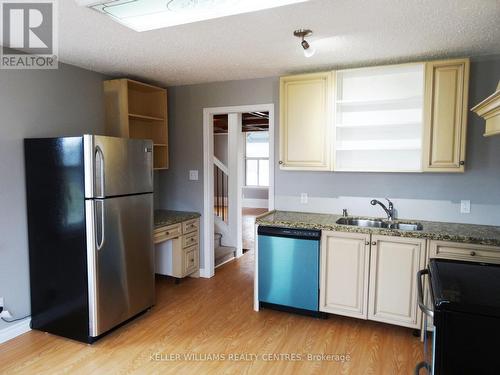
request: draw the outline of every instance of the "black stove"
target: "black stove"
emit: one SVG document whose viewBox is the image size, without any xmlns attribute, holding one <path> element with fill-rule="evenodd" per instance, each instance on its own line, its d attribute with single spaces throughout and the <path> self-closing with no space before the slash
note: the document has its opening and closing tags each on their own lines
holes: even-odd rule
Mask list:
<svg viewBox="0 0 500 375">
<path fill-rule="evenodd" d="M 424 312 L 433 318 L 434 330 L 432 340 L 432 359 L 427 361 L 424 366 L 419 366 L 436 375 L 453 375 L 470 374 L 479 375 L 500 374 L 500 265 L 438 259 L 431 259 L 427 270 L 419 271 L 419 284 L 421 275 L 429 274 L 430 282 L 431 308 L 426 307 L 420 297 L 419 304 Z"/>
</svg>

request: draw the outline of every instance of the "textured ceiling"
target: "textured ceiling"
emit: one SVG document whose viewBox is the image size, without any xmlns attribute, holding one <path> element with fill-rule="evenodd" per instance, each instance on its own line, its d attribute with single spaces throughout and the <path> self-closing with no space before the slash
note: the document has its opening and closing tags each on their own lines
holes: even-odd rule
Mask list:
<svg viewBox="0 0 500 375">
<path fill-rule="evenodd" d="M 500 54 L 500 0 L 319 0 L 262 11 L 140 33 L 131 30 L 92 10 L 77 6 L 73 0 L 61 0 L 59 4 L 59 54 L 61 61 L 114 76 L 126 76 L 166 85 L 174 85 L 275 76 L 292 73 L 350 66 L 407 61 L 438 57 Z M 293 29 L 311 28 L 315 33 L 310 39 L 318 52 L 311 58 L 304 58 L 297 39 L 292 35 Z"/>
</svg>

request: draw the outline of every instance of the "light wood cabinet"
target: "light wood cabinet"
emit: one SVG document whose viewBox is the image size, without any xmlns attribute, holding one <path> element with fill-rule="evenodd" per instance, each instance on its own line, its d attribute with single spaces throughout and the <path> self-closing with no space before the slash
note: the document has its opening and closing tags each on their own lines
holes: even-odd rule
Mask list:
<svg viewBox="0 0 500 375">
<path fill-rule="evenodd" d="M 368 285 L 369 278 L 370 234 L 345 233 L 339 232 L 323 231 L 322 236 L 321 266 L 320 273 L 320 310 L 325 312 L 365 319 L 367 319 Z"/>
<path fill-rule="evenodd" d="M 400 172 L 464 172 L 466 146 L 469 78 L 469 59 L 447 60 L 343 70 L 282 77 L 280 81 L 280 168 L 284 170 Z M 498 111 L 493 108 L 488 115 L 492 124 Z"/>
<path fill-rule="evenodd" d="M 451 242 L 445 241 L 431 240 L 429 247 L 429 258 L 437 258 L 457 260 L 476 262 L 493 263 L 500 264 L 500 248 L 492 246 Z"/>
<path fill-rule="evenodd" d="M 320 276 L 320 310 L 329 313 L 377 321 L 419 329 L 423 320 L 417 304 L 417 294 L 416 275 L 418 270 L 425 268 L 426 240 L 409 238 L 329 231 L 324 231 L 322 235 Z"/>
<path fill-rule="evenodd" d="M 104 81 L 104 90 L 106 117 L 106 135 L 119 137 L 152 140 L 154 145 L 153 154 L 155 170 L 168 169 L 169 165 L 168 144 L 167 95 L 167 90 L 129 79 L 116 79 Z"/>
<path fill-rule="evenodd" d="M 327 72 L 282 77 L 280 81 L 280 168 L 286 170 L 307 170 L 326 171 L 331 170 L 331 134 L 333 105 L 332 104 L 332 90 L 333 73 Z"/>
<path fill-rule="evenodd" d="M 469 65 L 469 59 L 437 61 L 426 63 L 424 118 L 423 170 L 427 172 L 463 172 L 465 163 L 467 120 Z"/>
<path fill-rule="evenodd" d="M 417 305 L 417 294 L 416 273 L 425 266 L 425 240 L 399 237 L 381 236 L 373 235 L 370 260 L 370 271 L 368 319 L 383 322 L 420 329 L 422 316 Z"/>
<path fill-rule="evenodd" d="M 166 227 L 156 228 L 154 232 L 154 242 L 157 246 L 156 250 L 155 269 L 156 273 L 181 278 L 185 277 L 194 273 L 199 270 L 199 219 L 193 219 Z"/>
</svg>

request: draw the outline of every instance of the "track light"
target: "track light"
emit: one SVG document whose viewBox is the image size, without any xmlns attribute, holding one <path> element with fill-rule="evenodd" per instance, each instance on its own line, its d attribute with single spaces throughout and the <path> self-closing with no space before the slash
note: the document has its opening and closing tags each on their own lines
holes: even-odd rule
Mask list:
<svg viewBox="0 0 500 375">
<path fill-rule="evenodd" d="M 316 51 L 315 50 L 315 49 L 309 42 L 305 40 L 305 37 L 312 35 L 312 31 L 308 29 L 300 29 L 294 31 L 294 36 L 295 36 L 302 39 L 301 44 L 302 47 L 304 52 L 305 57 L 310 57 L 314 55 Z"/>
</svg>

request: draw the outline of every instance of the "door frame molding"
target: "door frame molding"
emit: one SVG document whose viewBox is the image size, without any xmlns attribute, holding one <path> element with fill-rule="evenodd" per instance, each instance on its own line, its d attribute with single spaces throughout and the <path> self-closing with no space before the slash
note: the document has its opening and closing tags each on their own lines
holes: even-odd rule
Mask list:
<svg viewBox="0 0 500 375">
<path fill-rule="evenodd" d="M 270 104 L 261 104 L 220 107 L 209 107 L 203 109 L 203 183 L 204 197 L 203 224 L 203 251 L 204 267 L 200 269 L 200 276 L 206 278 L 213 277 L 215 273 L 214 262 L 214 226 L 213 209 L 214 205 L 213 174 L 213 116 L 219 114 L 240 113 L 260 111 L 265 112 L 269 112 L 269 170 L 270 174 L 269 183 L 269 210 L 273 210 L 275 202 L 275 109 L 274 102 Z"/>
</svg>

